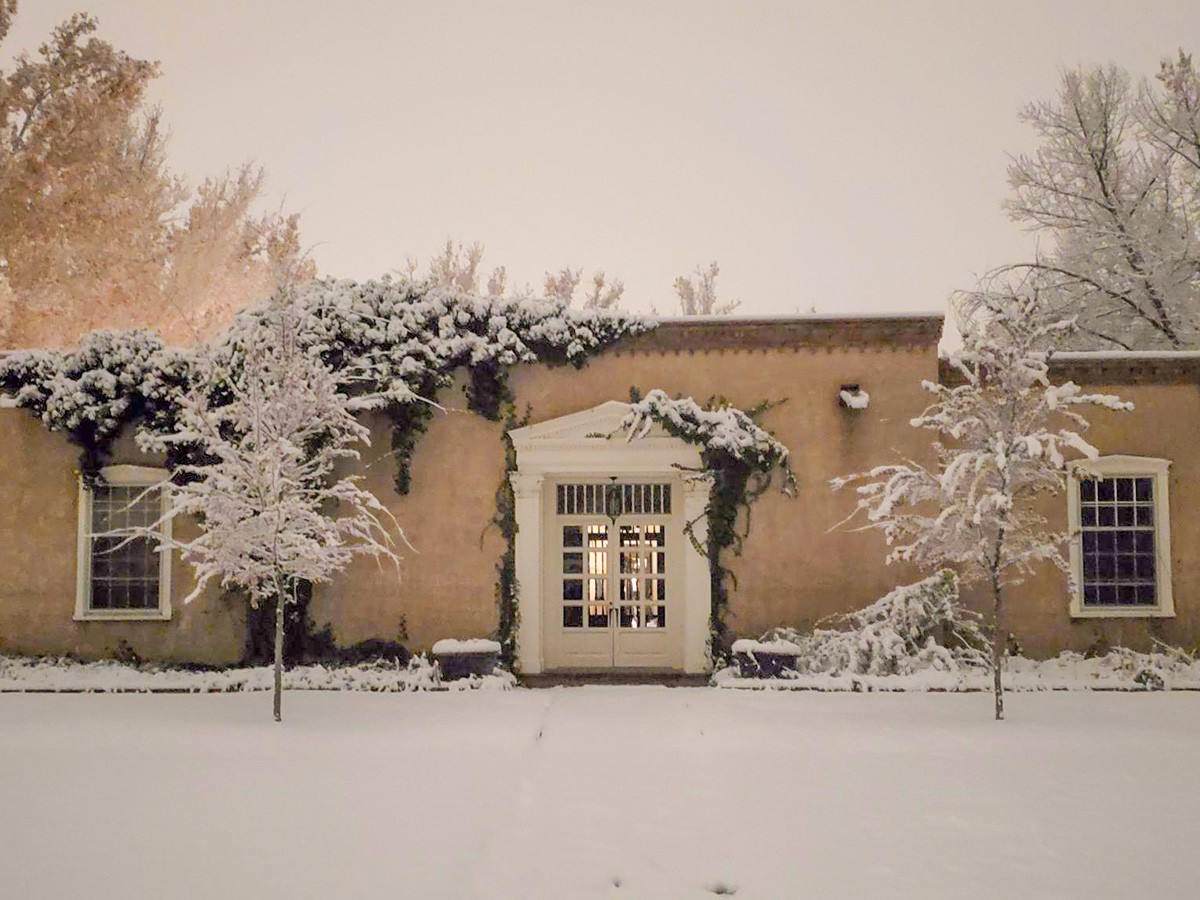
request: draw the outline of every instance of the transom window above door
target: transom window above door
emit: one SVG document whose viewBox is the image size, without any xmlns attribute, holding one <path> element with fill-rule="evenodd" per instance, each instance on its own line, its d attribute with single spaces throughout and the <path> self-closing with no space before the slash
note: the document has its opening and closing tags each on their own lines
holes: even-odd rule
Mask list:
<svg viewBox="0 0 1200 900">
<path fill-rule="evenodd" d="M 671 515 L 671 483 L 617 483 L 609 482 L 559 484 L 557 488 L 556 505 L 556 514 L 561 516 L 598 515 L 607 516 L 614 519 L 622 515 Z"/>
</svg>

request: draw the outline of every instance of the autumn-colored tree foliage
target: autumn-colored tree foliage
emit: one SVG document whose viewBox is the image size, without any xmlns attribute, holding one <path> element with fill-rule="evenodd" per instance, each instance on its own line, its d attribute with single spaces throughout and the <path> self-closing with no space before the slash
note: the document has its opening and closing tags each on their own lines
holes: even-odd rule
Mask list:
<svg viewBox="0 0 1200 900">
<path fill-rule="evenodd" d="M 144 105 L 145 88 L 160 73 L 157 63 L 132 58 L 96 37 L 97 20 L 81 12 L 59 25 L 33 55 L 21 53 L 11 71 L 0 71 L 0 347 L 63 346 L 96 327 L 155 326 L 169 343 L 189 343 L 219 331 L 244 304 L 273 292 L 282 277 L 311 274 L 299 263 L 300 253 L 297 216 L 257 215 L 250 211 L 263 186 L 263 171 L 249 164 L 206 180 L 193 192 L 166 166 L 166 136 L 160 110 Z M 18 10 L 16 0 L 0 0 L 0 47 Z"/>
</svg>

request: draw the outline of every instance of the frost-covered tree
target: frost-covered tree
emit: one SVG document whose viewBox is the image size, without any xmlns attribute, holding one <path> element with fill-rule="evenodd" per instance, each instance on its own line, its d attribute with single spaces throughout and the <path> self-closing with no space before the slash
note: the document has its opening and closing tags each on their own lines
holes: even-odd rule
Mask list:
<svg viewBox="0 0 1200 900">
<path fill-rule="evenodd" d="M 189 390 L 179 397 L 177 427 L 166 435 L 142 432 L 138 442 L 149 451 L 183 444 L 195 454 L 198 462 L 177 466 L 169 514 L 194 516 L 202 521 L 202 533 L 188 540 L 168 540 L 194 568 L 197 586 L 185 601 L 193 599 L 211 582 L 244 590 L 252 606 L 275 602 L 274 719 L 281 721 L 284 606 L 293 601 L 297 581 L 326 582 L 360 553 L 396 562 L 393 531 L 399 532 L 389 512 L 338 463 L 360 456 L 356 445 L 369 443 L 369 431 L 352 416 L 352 399 L 339 389 L 346 375 L 337 375 L 302 340 L 307 312 L 283 292 L 241 332 L 241 367 L 231 370 L 223 353 L 199 354 Z"/>
<path fill-rule="evenodd" d="M 832 481 L 835 490 L 856 483 L 858 500 L 849 522 L 862 513 L 866 521 L 859 529 L 881 529 L 891 549 L 886 561 L 911 563 L 921 567 L 956 566 L 964 581 L 982 581 L 992 599 L 992 652 L 996 719 L 1003 719 L 1002 668 L 1006 647 L 1004 592 L 1043 562 L 1068 571 L 1061 550 L 1066 535 L 1053 533 L 1033 504 L 1038 495 L 1063 490 L 1069 453 L 1095 459 L 1099 452 L 1080 435 L 1089 423 L 1075 408 L 1088 405 L 1123 411 L 1133 406 L 1111 395 L 1085 394 L 1074 383 L 1050 384 L 1048 365 L 1052 347 L 1076 327 L 1071 319 L 1047 323 L 1035 294 L 1004 295 L 992 293 L 973 297 L 977 314 L 967 322 L 962 349 L 949 360 L 962 384 L 922 383 L 935 401 L 909 424 L 935 432 L 933 468 L 909 460 Z"/>
<path fill-rule="evenodd" d="M 1132 86 L 1125 70 L 1112 66 L 1065 72 L 1056 100 L 1027 105 L 1020 116 L 1036 130 L 1041 142 L 1035 154 L 1016 157 L 1008 171 L 1015 194 L 1007 205 L 1013 218 L 1049 238 L 1033 261 L 1007 266 L 1001 270 L 1034 277 L 1042 297 L 1056 315 L 1077 317 L 1078 329 L 1069 346 L 1130 349 L 1190 347 L 1200 338 L 1200 81 L 1189 56 L 1180 52 L 1177 60 L 1164 62 L 1157 81 Z"/>
<path fill-rule="evenodd" d="M 17 54 L 12 71 L 0 71 L 0 273 L 8 287 L 0 289 L 0 347 L 65 346 L 86 332 L 102 327 L 156 326 L 171 343 L 192 343 L 196 337 L 214 334 L 250 301 L 270 294 L 301 257 L 297 217 L 251 211 L 264 185 L 262 171 L 249 165 L 203 182 L 193 195 L 166 164 L 167 133 L 159 110 L 145 108 L 145 91 L 159 71 L 156 63 L 132 58 L 96 37 L 97 20 L 79 13 L 58 26 L 34 55 Z M 14 0 L 0 0 L 0 43 L 17 9 Z"/>
<path fill-rule="evenodd" d="M 740 300 L 718 300 L 715 285 L 716 278 L 719 274 L 719 264 L 715 261 L 706 267 L 697 266 L 693 276 L 679 276 L 673 284 L 680 304 L 680 310 L 683 315 L 720 315 L 732 313 L 741 304 Z"/>
</svg>

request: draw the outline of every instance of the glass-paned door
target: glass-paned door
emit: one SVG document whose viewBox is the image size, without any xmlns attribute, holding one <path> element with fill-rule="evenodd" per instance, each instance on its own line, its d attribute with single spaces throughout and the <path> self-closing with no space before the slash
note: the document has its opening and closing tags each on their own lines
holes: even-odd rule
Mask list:
<svg viewBox="0 0 1200 900">
<path fill-rule="evenodd" d="M 558 614 L 546 624 L 557 631 L 556 638 L 562 653 L 554 662 L 568 667 L 627 666 L 671 666 L 675 650 L 674 632 L 682 626 L 670 605 L 668 583 L 671 577 L 672 531 L 669 519 L 650 515 L 621 517 L 616 522 L 559 514 L 555 521 L 557 571 L 551 582 L 551 601 Z"/>
</svg>

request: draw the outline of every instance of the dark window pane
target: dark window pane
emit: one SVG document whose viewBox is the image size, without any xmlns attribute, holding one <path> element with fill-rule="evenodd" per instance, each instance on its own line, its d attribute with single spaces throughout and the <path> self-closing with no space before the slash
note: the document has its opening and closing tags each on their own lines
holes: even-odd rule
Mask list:
<svg viewBox="0 0 1200 900">
<path fill-rule="evenodd" d="M 1096 534 L 1096 547 L 1097 551 L 1103 553 L 1108 552 L 1112 552 L 1114 547 L 1114 541 L 1112 532 L 1102 532 Z"/>
<path fill-rule="evenodd" d="M 1098 482 L 1097 489 L 1097 498 L 1102 502 L 1106 501 L 1110 502 L 1114 499 L 1115 493 L 1115 487 L 1113 479 L 1104 479 Z"/>
<path fill-rule="evenodd" d="M 1098 557 L 1098 563 L 1097 574 L 1100 579 L 1105 580 L 1111 580 L 1115 575 L 1115 557 L 1110 555 L 1102 555 Z"/>
<path fill-rule="evenodd" d="M 1155 544 L 1154 541 L 1154 533 L 1151 531 L 1139 531 L 1134 534 L 1135 546 L 1135 550 L 1139 553 L 1153 553 Z"/>
<path fill-rule="evenodd" d="M 1096 481 L 1089 479 L 1080 482 L 1080 498 L 1085 502 L 1094 501 L 1096 494 Z"/>
<path fill-rule="evenodd" d="M 1094 585 L 1085 585 L 1084 590 L 1084 605 L 1097 603 L 1097 587 Z"/>
<path fill-rule="evenodd" d="M 1092 506 L 1085 506 L 1080 509 L 1081 521 L 1081 526 L 1085 527 L 1094 526 L 1097 524 L 1096 508 Z"/>
<path fill-rule="evenodd" d="M 1116 557 L 1116 576 L 1119 581 L 1127 581 L 1132 580 L 1135 574 L 1135 570 L 1134 563 L 1135 557 L 1127 554 L 1123 554 Z"/>
<path fill-rule="evenodd" d="M 588 628 L 604 628 L 608 626 L 609 622 L 609 607 L 606 605 L 597 605 L 589 606 L 588 619 Z"/>
<path fill-rule="evenodd" d="M 1100 585 L 1098 588 L 1098 603 L 1106 605 L 1111 605 L 1116 603 L 1116 588 L 1112 585 Z"/>
<path fill-rule="evenodd" d="M 1091 553 L 1095 551 L 1097 546 L 1098 535 L 1094 532 L 1085 532 L 1081 535 L 1082 543 L 1082 548 L 1085 553 Z"/>
<path fill-rule="evenodd" d="M 1115 509 L 1111 506 L 1102 506 L 1098 508 L 1098 524 L 1102 527 L 1111 527 L 1115 526 Z"/>
<path fill-rule="evenodd" d="M 1151 506 L 1137 507 L 1136 525 L 1146 527 L 1154 526 L 1154 513 L 1152 505 Z"/>
<path fill-rule="evenodd" d="M 1128 502 L 1133 500 L 1134 493 L 1133 488 L 1133 480 L 1129 478 L 1116 479 L 1116 495 L 1118 501 Z"/>
<path fill-rule="evenodd" d="M 578 601 L 583 599 L 583 581 L 575 579 L 564 579 L 563 584 L 563 599 Z"/>
<path fill-rule="evenodd" d="M 108 585 L 102 584 L 93 584 L 92 589 L 92 596 L 91 607 L 94 609 L 106 609 L 110 608 L 110 602 L 109 589 Z"/>
<path fill-rule="evenodd" d="M 1134 532 L 1129 531 L 1123 532 L 1115 532 L 1114 538 L 1115 548 L 1117 552 L 1126 553 L 1130 553 L 1134 551 Z"/>
<path fill-rule="evenodd" d="M 1096 577 L 1097 569 L 1096 557 L 1092 554 L 1084 554 L 1082 562 L 1083 577 L 1085 581 L 1091 581 Z"/>
<path fill-rule="evenodd" d="M 1135 523 L 1135 508 L 1132 506 L 1121 506 L 1117 508 L 1117 525 L 1121 527 L 1132 527 Z"/>
<path fill-rule="evenodd" d="M 1136 500 L 1143 502 L 1150 502 L 1153 498 L 1153 478 L 1138 478 L 1136 481 Z"/>
<path fill-rule="evenodd" d="M 582 627 L 583 621 L 583 610 L 582 606 L 563 606 L 563 626 L 569 628 Z"/>
<path fill-rule="evenodd" d="M 565 486 L 558 484 L 556 492 L 557 496 L 556 511 L 559 516 L 565 514 Z"/>
<path fill-rule="evenodd" d="M 583 572 L 583 553 L 568 552 L 563 554 L 563 572 L 569 574 L 578 574 Z"/>
<path fill-rule="evenodd" d="M 1136 587 L 1133 585 L 1119 585 L 1117 591 L 1118 603 L 1122 604 L 1131 605 L 1136 602 Z"/>
<path fill-rule="evenodd" d="M 1154 605 L 1157 603 L 1156 588 L 1155 584 L 1142 584 L 1137 586 L 1137 602 L 1141 605 Z"/>
<path fill-rule="evenodd" d="M 1154 554 L 1139 554 L 1136 558 L 1137 573 L 1139 580 L 1151 580 L 1155 578 L 1156 564 Z"/>
<path fill-rule="evenodd" d="M 565 526 L 563 529 L 563 547 L 580 547 L 583 543 L 583 531 L 582 526 Z"/>
</svg>

